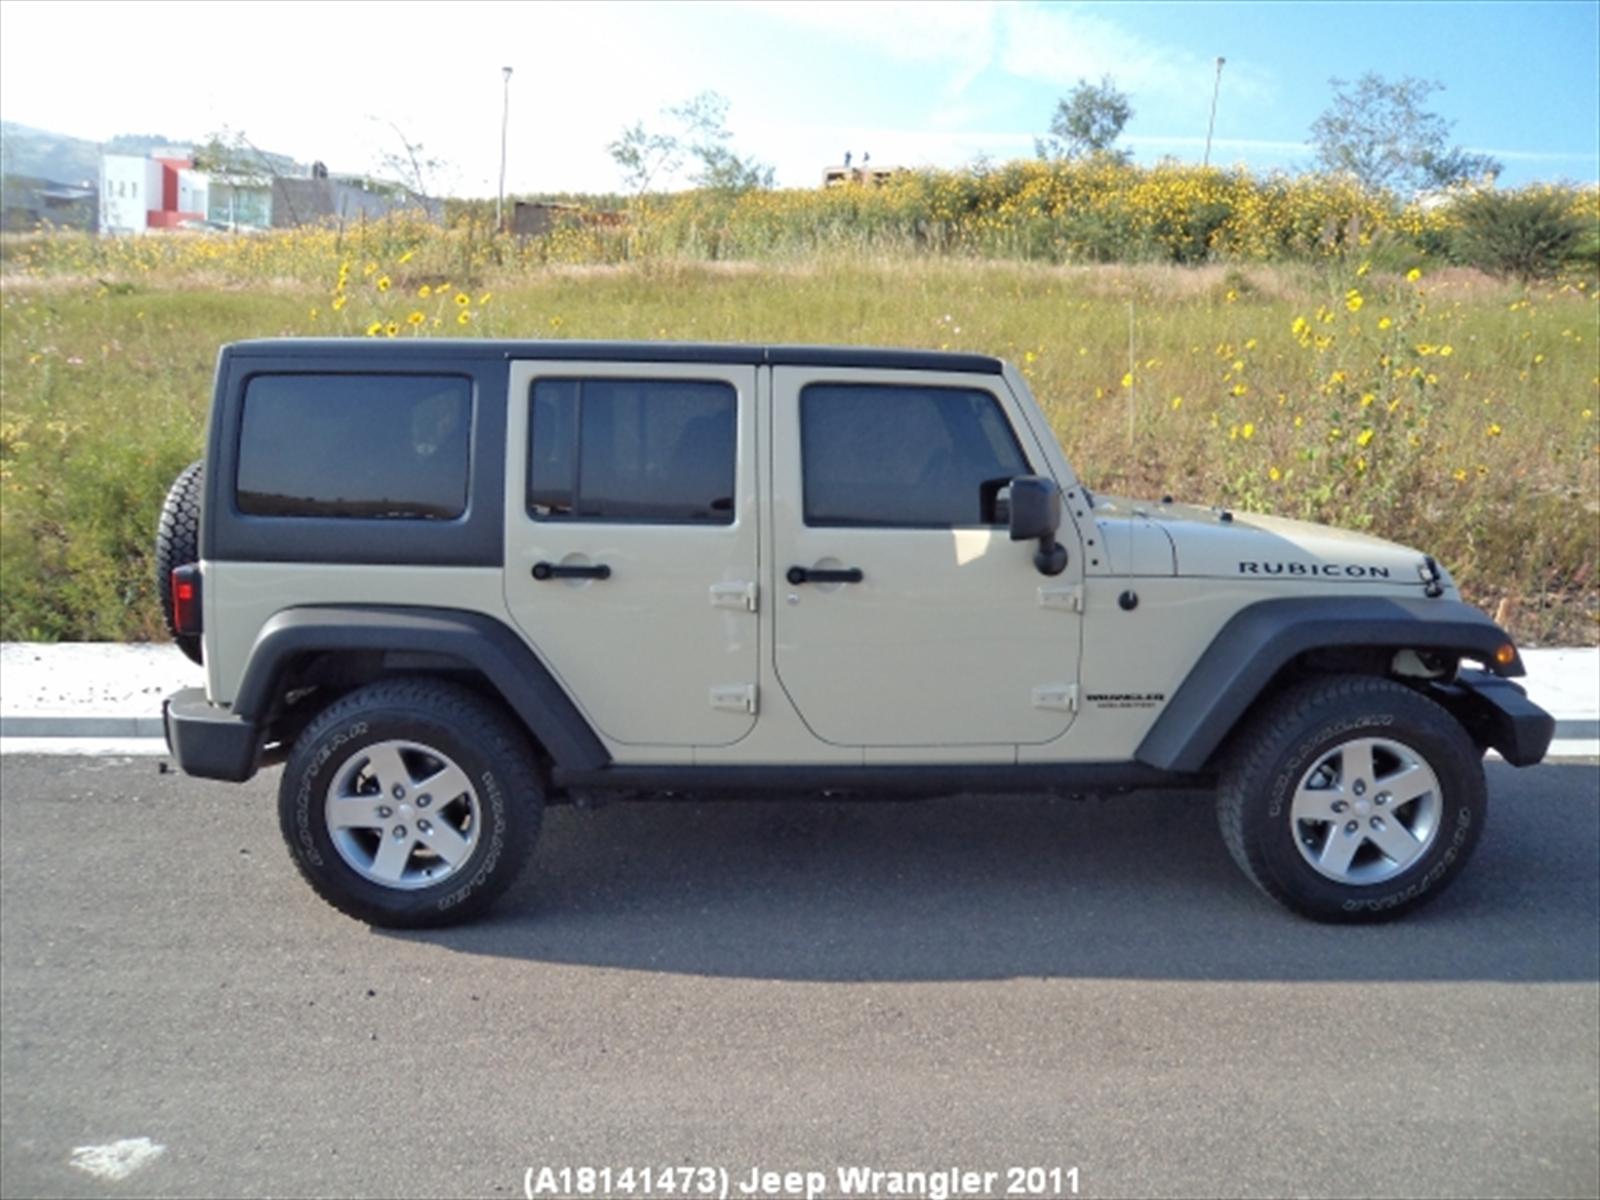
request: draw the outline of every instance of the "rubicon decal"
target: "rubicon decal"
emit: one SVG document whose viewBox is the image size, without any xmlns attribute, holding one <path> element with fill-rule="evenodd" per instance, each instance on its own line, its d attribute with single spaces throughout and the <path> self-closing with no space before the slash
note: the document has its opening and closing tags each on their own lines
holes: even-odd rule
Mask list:
<svg viewBox="0 0 1600 1200">
<path fill-rule="evenodd" d="M 1385 566 L 1354 564 L 1248 561 L 1240 561 L 1239 573 L 1245 575 L 1273 575 L 1386 579 L 1390 577 L 1390 569 Z"/>
</svg>

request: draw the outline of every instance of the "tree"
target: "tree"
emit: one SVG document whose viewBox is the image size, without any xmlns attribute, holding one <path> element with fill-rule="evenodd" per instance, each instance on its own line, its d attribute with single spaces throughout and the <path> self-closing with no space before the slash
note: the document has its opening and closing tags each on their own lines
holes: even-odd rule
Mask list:
<svg viewBox="0 0 1600 1200">
<path fill-rule="evenodd" d="M 421 142 L 413 142 L 394 121 L 386 121 L 401 146 L 401 151 L 385 150 L 379 156 L 380 169 L 388 176 L 397 179 L 400 187 L 414 204 L 427 211 L 433 203 L 435 177 L 447 166 L 444 160 L 426 153 Z"/>
<path fill-rule="evenodd" d="M 734 152 L 728 145 L 732 136 L 725 123 L 730 102 L 714 91 L 703 92 L 682 104 L 664 109 L 664 113 L 678 128 L 673 132 L 651 131 L 641 121 L 628 128 L 606 148 L 623 173 L 628 188 L 641 197 L 658 178 L 676 173 L 687 157 L 699 164 L 689 180 L 699 187 L 728 192 L 737 192 L 773 186 L 773 167 Z"/>
<path fill-rule="evenodd" d="M 1494 275 L 1515 277 L 1525 282 L 1557 276 L 1580 252 L 1586 227 L 1567 196 L 1530 189 L 1519 192 L 1474 191 L 1451 207 L 1459 223 L 1455 249 L 1462 259 Z"/>
<path fill-rule="evenodd" d="M 1453 123 L 1424 107 L 1430 95 L 1444 88 L 1439 82 L 1406 77 L 1392 82 L 1371 71 L 1352 84 L 1340 79 L 1329 80 L 1334 92 L 1332 105 L 1313 122 L 1311 133 L 1319 164 L 1329 171 L 1348 173 L 1369 188 L 1384 188 L 1410 193 L 1499 174 L 1503 166 L 1490 155 L 1477 154 L 1448 143 Z"/>
<path fill-rule="evenodd" d="M 1099 155 L 1125 162 L 1129 156 L 1126 151 L 1116 151 L 1111 148 L 1134 113 L 1129 98 L 1116 87 L 1111 76 L 1106 75 L 1097 86 L 1081 78 L 1066 98 L 1059 99 L 1046 137 L 1035 139 L 1036 152 L 1042 160 L 1073 160 Z"/>
</svg>

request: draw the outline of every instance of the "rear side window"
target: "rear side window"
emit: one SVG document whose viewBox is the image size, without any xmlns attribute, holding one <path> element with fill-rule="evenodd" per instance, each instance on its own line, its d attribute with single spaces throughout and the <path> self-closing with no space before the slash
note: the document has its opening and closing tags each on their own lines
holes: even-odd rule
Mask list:
<svg viewBox="0 0 1600 1200">
<path fill-rule="evenodd" d="M 730 524 L 734 514 L 737 408 L 735 388 L 725 382 L 651 379 L 545 379 L 535 381 L 531 393 L 527 510 L 536 518 L 637 522 Z"/>
<path fill-rule="evenodd" d="M 1030 471 L 1005 415 L 992 394 L 982 390 L 925 386 L 812 384 L 802 389 L 800 400 L 805 522 L 810 526 L 873 526 L 941 528 L 995 524 L 995 493 L 1012 478 Z"/>
<path fill-rule="evenodd" d="M 472 399 L 471 380 L 457 376 L 268 374 L 251 377 L 243 400 L 236 493 L 237 506 L 242 513 L 261 516 L 438 519 L 458 518 L 466 511 Z"/>
</svg>

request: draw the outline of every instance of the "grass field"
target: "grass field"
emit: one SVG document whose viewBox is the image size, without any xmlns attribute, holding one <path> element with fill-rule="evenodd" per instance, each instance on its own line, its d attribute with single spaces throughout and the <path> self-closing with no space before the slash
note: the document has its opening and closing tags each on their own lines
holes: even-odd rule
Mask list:
<svg viewBox="0 0 1600 1200">
<path fill-rule="evenodd" d="M 1477 604 L 1503 610 L 1518 637 L 1532 643 L 1595 641 L 1600 550 L 1600 313 L 1591 279 L 1525 288 L 1457 269 L 1408 276 L 1367 268 L 1354 258 L 1310 266 L 1055 266 L 931 258 L 748 264 L 652 260 L 612 266 L 543 267 L 448 278 L 448 265 L 376 255 L 328 260 L 325 279 L 208 270 L 204 262 L 104 274 L 7 272 L 0 276 L 0 500 L 0 638 L 53 640 L 160 637 L 149 562 L 155 519 L 168 482 L 199 450 L 218 344 L 241 337 L 291 334 L 464 335 L 856 343 L 975 350 L 1009 357 L 1024 369 L 1079 472 L 1096 490 L 1175 497 L 1327 521 L 1426 548 L 1448 565 Z"/>
</svg>

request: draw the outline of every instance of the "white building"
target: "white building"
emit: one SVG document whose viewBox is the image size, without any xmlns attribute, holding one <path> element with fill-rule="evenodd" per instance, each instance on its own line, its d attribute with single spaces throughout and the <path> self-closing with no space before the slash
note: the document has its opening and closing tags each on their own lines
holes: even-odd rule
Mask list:
<svg viewBox="0 0 1600 1200">
<path fill-rule="evenodd" d="M 188 221 L 204 221 L 208 205 L 208 177 L 194 170 L 189 157 L 102 154 L 100 180 L 100 232 L 104 234 L 142 233 L 152 229 L 172 229 Z"/>
</svg>

